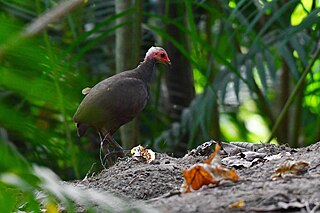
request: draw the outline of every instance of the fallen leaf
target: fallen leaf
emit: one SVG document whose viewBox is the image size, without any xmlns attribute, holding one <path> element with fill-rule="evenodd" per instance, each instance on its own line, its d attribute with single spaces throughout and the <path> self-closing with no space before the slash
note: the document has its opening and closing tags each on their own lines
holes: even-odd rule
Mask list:
<svg viewBox="0 0 320 213">
<path fill-rule="evenodd" d="M 200 145 L 194 149 L 193 149 L 187 153 L 184 157 L 193 156 L 200 156 L 198 155 L 202 156 L 209 155 L 207 154 L 211 153 L 211 149 L 213 144 L 217 142 L 214 141 L 213 140 L 206 142 Z"/>
<path fill-rule="evenodd" d="M 228 143 L 222 142 L 222 149 L 229 155 L 227 156 L 232 156 L 249 150 L 253 150 L 253 147 L 255 144 L 244 142 L 230 142 Z"/>
<path fill-rule="evenodd" d="M 275 170 L 275 174 L 270 177 L 274 180 L 281 178 L 282 178 L 286 175 L 291 175 L 289 174 L 295 175 L 299 175 L 306 171 L 310 166 L 310 163 L 303 161 L 287 161 L 282 164 Z"/>
<path fill-rule="evenodd" d="M 284 152 L 286 153 L 280 153 L 275 155 L 267 156 L 263 159 L 265 159 L 269 161 L 278 160 L 284 157 L 288 157 L 292 155 L 288 152 Z"/>
<path fill-rule="evenodd" d="M 185 183 L 187 187 L 185 192 L 189 192 L 192 190 L 196 190 L 200 189 L 203 185 L 216 184 L 220 183 L 219 182 L 219 181 L 214 180 L 212 174 L 207 169 L 208 165 L 206 164 L 196 164 L 189 169 L 187 170 L 182 170 L 185 180 Z"/>
<path fill-rule="evenodd" d="M 220 145 L 216 144 L 215 149 L 215 151 L 211 154 L 209 158 L 202 163 L 208 164 L 212 164 L 210 165 L 217 163 L 221 164 L 219 163 L 221 163 L 221 159 L 219 153 L 219 152 L 221 149 Z"/>
<path fill-rule="evenodd" d="M 223 157 L 222 162 L 223 164 L 229 166 L 227 167 L 239 168 L 243 167 L 244 168 L 248 168 L 252 166 L 253 164 L 253 162 L 251 162 L 239 157 L 240 156 L 232 156 L 224 158 Z"/>
<path fill-rule="evenodd" d="M 297 212 L 296 210 L 306 208 L 306 203 L 300 203 L 302 202 L 295 200 L 297 201 L 291 200 L 293 201 L 286 202 L 280 201 L 276 203 L 274 203 L 268 206 L 258 207 L 253 207 L 246 209 L 246 211 L 253 212 L 290 212 L 293 210 L 295 210 L 294 212 Z M 304 210 L 303 212 L 305 212 Z"/>
<path fill-rule="evenodd" d="M 222 159 L 222 163 L 225 165 L 227 165 L 230 167 L 234 167 L 238 168 L 241 167 L 248 168 L 262 161 L 265 161 L 264 156 L 265 158 L 266 154 L 252 151 L 245 151 L 247 152 L 243 152 L 236 154 L 238 155 L 227 157 Z"/>
<path fill-rule="evenodd" d="M 229 205 L 228 208 L 233 209 L 239 209 L 244 207 L 245 205 L 245 201 L 242 199 L 240 199 L 240 200 L 236 202 Z"/>
<path fill-rule="evenodd" d="M 144 160 L 145 160 L 149 163 L 150 163 L 155 160 L 155 154 L 151 149 L 147 149 L 144 147 L 140 145 L 137 146 L 131 149 L 131 154 L 134 159 L 139 161 Z"/>
<path fill-rule="evenodd" d="M 278 206 L 283 209 L 296 209 L 296 208 L 300 209 L 305 207 L 306 205 L 307 204 L 303 203 L 297 201 L 293 201 L 288 203 L 284 202 L 278 202 Z"/>
<path fill-rule="evenodd" d="M 243 152 L 239 155 L 243 158 L 249 161 L 254 161 L 256 159 L 263 159 L 266 155 L 265 153 L 261 153 L 252 151 L 245 151 L 247 152 Z"/>
<path fill-rule="evenodd" d="M 239 180 L 239 177 L 235 170 L 226 168 L 225 167 L 221 165 L 218 165 L 214 167 L 210 167 L 213 169 L 211 171 L 214 177 L 219 180 L 228 180 L 235 181 Z"/>
<path fill-rule="evenodd" d="M 206 161 L 194 165 L 190 168 L 186 170 L 182 170 L 184 178 L 184 182 L 181 187 L 180 191 L 183 193 L 187 193 L 199 189 L 203 186 L 211 184 L 219 184 L 221 180 L 226 180 L 235 181 L 239 179 L 239 177 L 235 170 L 226 168 L 221 164 L 221 160 L 220 158 L 219 151 L 221 147 L 218 145 L 216 145 L 215 150 Z"/>
</svg>

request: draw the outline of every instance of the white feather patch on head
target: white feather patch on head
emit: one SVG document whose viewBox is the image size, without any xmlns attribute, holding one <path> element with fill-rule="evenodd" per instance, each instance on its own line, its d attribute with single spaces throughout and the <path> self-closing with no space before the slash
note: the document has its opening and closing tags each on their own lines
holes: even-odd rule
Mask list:
<svg viewBox="0 0 320 213">
<path fill-rule="evenodd" d="M 160 47 L 156 47 L 152 46 L 147 52 L 144 59 L 145 60 L 151 55 L 155 52 L 162 50 L 164 50 L 164 49 Z"/>
</svg>

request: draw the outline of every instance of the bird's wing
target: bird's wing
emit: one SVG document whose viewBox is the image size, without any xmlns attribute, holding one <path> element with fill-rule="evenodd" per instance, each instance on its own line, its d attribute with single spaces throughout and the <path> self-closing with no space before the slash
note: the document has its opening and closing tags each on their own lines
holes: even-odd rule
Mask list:
<svg viewBox="0 0 320 213">
<path fill-rule="evenodd" d="M 93 87 L 85 97 L 79 107 L 74 117 L 75 123 L 85 123 L 89 125 L 94 125 L 99 123 L 114 122 L 123 122 L 129 119 L 130 120 L 143 110 L 146 104 L 148 97 L 148 88 L 146 84 L 142 80 L 134 78 L 128 77 L 122 78 L 109 78 L 99 83 Z"/>
</svg>

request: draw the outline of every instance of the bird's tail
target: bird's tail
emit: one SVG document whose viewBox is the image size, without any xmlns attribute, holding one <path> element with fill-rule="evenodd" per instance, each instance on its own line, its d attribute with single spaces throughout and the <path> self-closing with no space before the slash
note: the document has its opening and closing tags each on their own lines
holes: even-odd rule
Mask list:
<svg viewBox="0 0 320 213">
<path fill-rule="evenodd" d="M 85 124 L 79 123 L 76 124 L 77 128 L 77 133 L 79 137 L 83 136 L 86 132 L 88 128 L 89 127 Z"/>
</svg>

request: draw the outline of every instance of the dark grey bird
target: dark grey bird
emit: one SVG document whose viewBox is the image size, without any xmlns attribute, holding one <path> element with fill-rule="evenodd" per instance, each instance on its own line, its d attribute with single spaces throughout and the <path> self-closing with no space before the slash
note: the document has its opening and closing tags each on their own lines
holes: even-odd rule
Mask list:
<svg viewBox="0 0 320 213">
<path fill-rule="evenodd" d="M 112 135 L 123 125 L 127 123 L 137 116 L 144 108 L 148 100 L 150 83 L 155 67 L 156 62 L 170 65 L 171 63 L 165 50 L 160 47 L 151 47 L 147 52 L 143 62 L 140 63 L 136 68 L 116 74 L 98 83 L 92 88 L 85 88 L 82 93 L 86 95 L 80 104 L 73 118 L 73 119 L 76 124 L 78 134 L 80 137 L 84 135 L 89 127 L 95 128 L 99 133 L 102 145 L 106 141 L 119 150 L 123 151 L 120 145 L 113 139 Z"/>
</svg>

